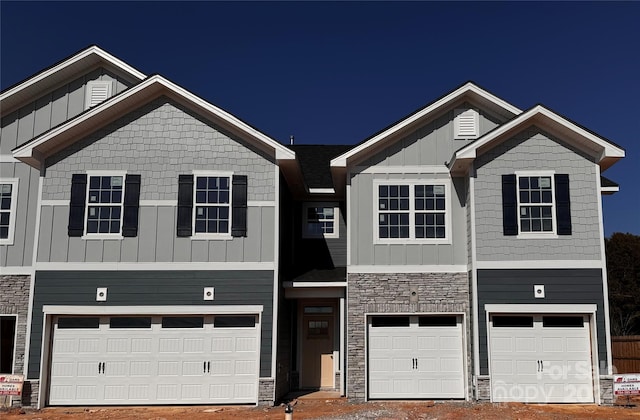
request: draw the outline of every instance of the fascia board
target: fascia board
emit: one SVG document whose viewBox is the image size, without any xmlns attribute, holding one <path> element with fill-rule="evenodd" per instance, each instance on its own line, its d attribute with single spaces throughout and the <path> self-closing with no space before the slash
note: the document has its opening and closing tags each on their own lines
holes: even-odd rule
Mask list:
<svg viewBox="0 0 640 420">
<path fill-rule="evenodd" d="M 572 131 L 603 149 L 603 153 L 601 159 L 606 157 L 621 158 L 625 156 L 625 152 L 607 141 L 589 132 L 547 109 L 540 105 L 536 106 L 496 129 L 492 131 L 483 137 L 456 152 L 453 160 L 472 159 L 477 158 L 477 150 L 490 143 L 500 137 L 504 134 L 531 120 L 540 116 L 548 120 Z"/>
<path fill-rule="evenodd" d="M 46 79 L 56 73 L 64 69 L 93 55 L 96 55 L 106 62 L 140 80 L 143 80 L 146 76 L 141 72 L 119 59 L 96 46 L 92 46 L 57 65 L 38 74 L 1 94 L 0 95 L 0 102 L 33 85 Z"/>
<path fill-rule="evenodd" d="M 295 160 L 295 153 L 289 149 L 228 113 L 158 75 L 150 77 L 141 83 L 125 91 L 111 99 L 68 122 L 49 131 L 33 141 L 14 150 L 13 155 L 16 159 L 25 161 L 33 156 L 35 149 L 68 130 L 72 129 L 89 120 L 97 118 L 106 111 L 127 100 L 131 99 L 145 91 L 160 88 L 165 90 L 208 112 L 217 118 L 241 130 L 257 141 L 273 149 L 277 160 Z"/>
<path fill-rule="evenodd" d="M 381 141 L 398 132 L 418 121 L 437 111 L 463 96 L 471 92 L 491 102 L 515 115 L 521 114 L 523 112 L 512 105 L 469 82 L 461 87 L 407 118 L 395 125 L 373 137 L 367 141 L 343 154 L 331 160 L 330 167 L 346 167 L 348 159 L 374 146 Z"/>
</svg>

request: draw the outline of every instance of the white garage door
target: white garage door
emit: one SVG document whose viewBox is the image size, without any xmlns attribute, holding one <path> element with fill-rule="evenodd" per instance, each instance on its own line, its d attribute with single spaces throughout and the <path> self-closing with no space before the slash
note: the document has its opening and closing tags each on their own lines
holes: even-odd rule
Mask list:
<svg viewBox="0 0 640 420">
<path fill-rule="evenodd" d="M 589 324 L 587 315 L 544 315 L 492 315 L 490 325 L 490 362 L 492 394 L 492 401 L 497 402 L 511 401 L 557 403 L 594 403 Z"/>
<path fill-rule="evenodd" d="M 464 370 L 462 317 L 458 315 L 440 315 L 436 316 L 369 316 L 368 342 L 369 399 L 420 398 L 464 398 Z"/>
<path fill-rule="evenodd" d="M 199 316 L 159 316 L 57 317 L 54 322 L 49 401 L 50 405 L 216 403 L 256 403 L 259 371 L 259 325 L 257 315 Z"/>
</svg>

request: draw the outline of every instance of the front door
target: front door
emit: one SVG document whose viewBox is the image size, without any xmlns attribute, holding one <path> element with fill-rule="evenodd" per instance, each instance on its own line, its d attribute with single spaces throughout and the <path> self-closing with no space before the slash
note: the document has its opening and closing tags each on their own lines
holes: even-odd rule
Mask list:
<svg viewBox="0 0 640 420">
<path fill-rule="evenodd" d="M 302 337 L 302 350 L 301 359 L 302 363 L 301 382 L 301 388 L 334 388 L 334 363 L 333 356 L 334 342 L 333 337 L 334 333 L 333 312 L 333 307 L 329 306 L 324 307 L 316 306 L 304 308 L 303 314 Z"/>
</svg>

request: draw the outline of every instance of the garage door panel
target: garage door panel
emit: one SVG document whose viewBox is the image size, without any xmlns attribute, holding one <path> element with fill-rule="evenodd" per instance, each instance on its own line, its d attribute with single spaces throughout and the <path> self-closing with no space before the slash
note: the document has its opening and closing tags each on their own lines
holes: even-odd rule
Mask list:
<svg viewBox="0 0 640 420">
<path fill-rule="evenodd" d="M 369 398 L 464 398 L 464 371 L 461 316 L 398 316 L 387 315 L 378 317 L 374 316 L 369 319 L 368 336 L 368 356 Z M 445 380 L 452 382 L 442 385 Z"/>
<path fill-rule="evenodd" d="M 49 403 L 55 405 L 190 403 L 256 403 L 260 353 L 259 326 L 256 315 L 239 317 L 242 324 L 232 328 L 214 326 L 214 316 L 204 317 L 160 317 L 146 318 L 146 325 L 133 317 L 115 322 L 113 317 L 103 316 L 100 323 L 92 319 L 93 329 L 82 329 L 76 326 L 59 329 L 55 323 L 52 355 Z M 77 316 L 66 324 L 84 326 L 89 324 Z M 127 328 L 135 324 L 139 328 Z"/>
<path fill-rule="evenodd" d="M 492 316 L 489 328 L 490 359 L 492 398 L 494 402 L 518 401 L 525 402 L 593 402 L 593 381 L 591 369 L 590 336 L 586 316 L 552 316 L 535 315 L 497 316 L 499 322 L 495 325 L 496 316 Z M 507 339 L 510 335 L 514 339 L 516 351 L 510 352 L 508 348 Z M 524 322 L 525 318 L 531 321 Z"/>
</svg>

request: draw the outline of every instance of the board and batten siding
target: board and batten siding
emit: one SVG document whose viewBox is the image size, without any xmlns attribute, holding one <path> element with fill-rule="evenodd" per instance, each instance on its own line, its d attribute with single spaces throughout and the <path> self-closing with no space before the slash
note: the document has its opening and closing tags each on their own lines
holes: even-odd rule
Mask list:
<svg viewBox="0 0 640 420">
<path fill-rule="evenodd" d="M 485 304 L 593 304 L 597 304 L 596 319 L 598 356 L 601 372 L 607 373 L 607 356 L 604 301 L 603 296 L 603 282 L 601 269 L 510 269 L 498 270 L 480 269 L 477 273 L 479 319 L 478 317 L 479 337 L 480 375 L 489 375 L 488 364 L 487 325 Z M 545 298 L 534 298 L 534 285 L 545 285 Z"/>
<path fill-rule="evenodd" d="M 260 377 L 271 377 L 273 314 L 273 271 L 110 271 L 45 271 L 37 272 L 35 282 L 31 338 L 28 367 L 28 379 L 39 379 L 43 330 L 43 305 L 118 306 L 130 306 L 134 315 L 137 306 L 190 305 L 262 305 L 260 365 Z M 96 302 L 96 287 L 108 287 L 108 300 L 104 302 Z M 203 301 L 203 287 L 215 287 L 215 301 Z"/>
<path fill-rule="evenodd" d="M 39 177 L 39 171 L 21 162 L 0 162 L 0 178 L 17 179 L 18 183 L 17 195 L 12 195 L 12 200 L 17 199 L 16 208 L 15 226 L 13 243 L 0 245 L 0 267 L 26 267 L 32 265 L 36 214 L 37 212 Z"/>
<path fill-rule="evenodd" d="M 348 228 L 351 236 L 351 265 L 456 265 L 467 264 L 466 220 L 465 199 L 466 184 L 464 179 L 458 178 L 451 179 L 448 173 L 415 173 L 407 172 L 402 174 L 387 174 L 357 173 L 351 175 L 350 202 L 352 209 L 351 224 Z M 418 179 L 434 179 L 451 180 L 450 196 L 451 216 L 451 243 L 444 243 L 412 242 L 408 239 L 406 243 L 374 243 L 374 215 L 377 210 L 374 201 L 374 180 L 398 181 Z"/>
<path fill-rule="evenodd" d="M 167 98 L 161 97 L 86 137 L 46 161 L 46 175 L 43 181 L 43 200 L 56 200 L 56 205 L 44 205 L 41 212 L 41 224 L 37 261 L 42 262 L 113 262 L 118 261 L 137 262 L 192 262 L 199 261 L 242 262 L 274 262 L 276 164 L 273 159 Z M 69 206 L 72 174 L 89 170 L 112 170 L 141 175 L 139 222 L 138 237 L 119 240 L 88 240 L 68 237 L 67 229 Z M 178 195 L 178 175 L 191 173 L 195 170 L 231 172 L 248 177 L 248 214 L 247 237 L 238 237 L 227 240 L 205 240 L 189 238 L 178 238 L 176 234 L 176 206 Z M 251 201 L 267 203 L 252 207 Z M 156 203 L 147 206 L 144 200 Z"/>
<path fill-rule="evenodd" d="M 450 109 L 445 113 L 400 139 L 372 157 L 367 159 L 357 166 L 397 166 L 442 165 L 450 160 L 454 152 L 468 144 L 473 139 L 460 139 L 454 140 L 454 109 Z M 481 136 L 505 121 L 503 117 L 498 117 L 483 109 L 467 103 L 455 107 L 455 109 L 466 109 L 473 108 L 478 110 L 479 116 L 479 131 Z"/>
<path fill-rule="evenodd" d="M 177 237 L 176 232 L 177 206 L 141 206 L 139 210 L 139 223 L 138 236 L 119 239 L 85 239 L 78 237 L 69 237 L 67 231 L 69 206 L 42 206 L 37 262 L 225 262 L 274 262 L 274 229 L 275 207 L 247 207 L 247 237 L 235 237 L 230 239 L 216 240 L 193 239 L 189 237 Z"/>
<path fill-rule="evenodd" d="M 113 82 L 112 95 L 119 93 L 133 85 L 134 81 L 119 76 L 104 68 L 98 68 L 73 80 L 45 94 L 36 100 L 3 117 L 1 124 L 1 131 L 0 154 L 6 155 L 10 154 L 11 150 L 52 128 L 76 116 L 85 110 L 85 98 L 87 82 L 97 80 Z"/>
<path fill-rule="evenodd" d="M 556 137 L 534 126 L 533 125 L 482 155 L 476 159 L 476 173 L 474 193 L 475 217 L 477 246 L 476 253 L 478 261 L 560 260 L 601 260 L 598 203 L 601 198 L 596 183 L 596 164 L 593 159 L 572 148 Z M 556 174 L 569 174 L 572 234 L 548 239 L 525 239 L 520 237 L 503 235 L 502 202 L 502 174 L 512 174 L 516 171 L 543 171 L 552 169 Z"/>
</svg>

